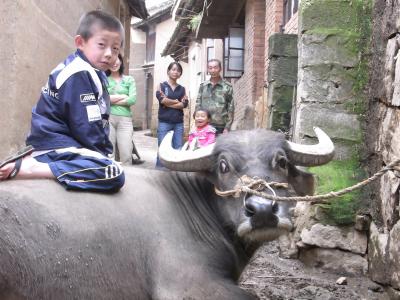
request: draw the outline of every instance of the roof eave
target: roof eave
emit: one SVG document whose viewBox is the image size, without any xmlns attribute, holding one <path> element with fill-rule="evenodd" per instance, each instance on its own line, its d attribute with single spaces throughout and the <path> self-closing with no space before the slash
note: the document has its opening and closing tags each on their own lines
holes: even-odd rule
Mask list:
<svg viewBox="0 0 400 300">
<path fill-rule="evenodd" d="M 208 8 L 207 13 L 204 13 L 196 32 L 196 38 L 198 39 L 207 38 L 218 39 L 226 37 L 228 35 L 230 26 L 235 22 L 246 1 L 247 0 L 220 0 L 211 2 Z M 229 10 L 225 9 L 230 6 Z"/>
<path fill-rule="evenodd" d="M 158 23 L 158 21 L 156 20 L 160 19 L 164 20 L 163 16 L 164 17 L 170 17 L 171 15 L 171 6 L 168 6 L 154 14 L 154 15 L 149 16 L 147 19 L 143 20 L 132 25 L 132 28 L 137 29 L 135 28 L 141 29 L 147 27 L 145 26 L 151 23 Z"/>
<path fill-rule="evenodd" d="M 132 16 L 142 19 L 146 19 L 149 15 L 144 0 L 126 0 L 129 8 L 129 12 L 131 15 Z"/>
<path fill-rule="evenodd" d="M 178 23 L 170 39 L 161 54 L 163 56 L 171 55 L 175 60 L 181 60 L 186 58 L 187 54 L 187 50 L 191 41 L 195 38 L 195 34 L 189 27 L 189 23 L 191 18 L 201 12 L 204 2 L 203 0 L 189 0 L 185 2 L 183 7 L 181 7 L 180 15 Z"/>
</svg>

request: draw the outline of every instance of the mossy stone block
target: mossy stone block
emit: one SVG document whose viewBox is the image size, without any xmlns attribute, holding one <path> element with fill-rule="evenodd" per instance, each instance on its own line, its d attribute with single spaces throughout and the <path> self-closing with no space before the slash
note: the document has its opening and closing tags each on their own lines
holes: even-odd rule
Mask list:
<svg viewBox="0 0 400 300">
<path fill-rule="evenodd" d="M 274 82 L 279 85 L 289 85 L 294 86 L 297 84 L 297 80 L 298 62 L 297 57 L 276 57 L 272 59 L 271 58 L 268 70 L 268 82 Z"/>
<path fill-rule="evenodd" d="M 270 115 L 270 128 L 275 131 L 279 130 L 287 132 L 290 128 L 290 124 L 292 104 L 293 99 L 294 87 L 292 86 L 281 86 L 274 88 L 271 94 Z"/>
<path fill-rule="evenodd" d="M 270 36 L 269 40 L 268 57 L 270 58 L 274 56 L 278 56 L 278 57 L 282 56 L 287 57 L 296 57 L 298 56 L 297 45 L 298 40 L 298 36 L 294 34 L 287 34 L 277 33 Z"/>
<path fill-rule="evenodd" d="M 361 0 L 305 0 L 301 2 L 300 16 L 299 31 L 304 32 L 317 27 L 336 28 L 348 29 L 351 28 L 357 28 L 359 22 L 360 14 L 359 16 L 360 9 L 359 5 L 362 5 Z"/>
</svg>

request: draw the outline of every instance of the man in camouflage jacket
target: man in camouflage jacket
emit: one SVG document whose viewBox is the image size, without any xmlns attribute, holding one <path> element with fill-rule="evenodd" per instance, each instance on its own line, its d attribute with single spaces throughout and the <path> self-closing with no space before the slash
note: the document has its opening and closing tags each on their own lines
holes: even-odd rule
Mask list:
<svg viewBox="0 0 400 300">
<path fill-rule="evenodd" d="M 210 79 L 200 84 L 196 102 L 196 109 L 200 107 L 204 108 L 210 111 L 211 115 L 211 125 L 217 129 L 217 133 L 221 133 L 230 131 L 233 120 L 234 106 L 232 85 L 228 82 L 222 79 L 220 74 L 222 69 L 220 60 L 214 59 L 208 61 L 208 72 L 210 75 Z"/>
</svg>

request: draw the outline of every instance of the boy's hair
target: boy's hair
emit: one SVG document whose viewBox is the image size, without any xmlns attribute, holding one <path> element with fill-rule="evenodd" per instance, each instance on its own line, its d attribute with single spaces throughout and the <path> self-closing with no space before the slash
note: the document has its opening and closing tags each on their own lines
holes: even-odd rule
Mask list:
<svg viewBox="0 0 400 300">
<path fill-rule="evenodd" d="M 86 41 L 93 36 L 94 32 L 93 31 L 93 26 L 95 25 L 99 26 L 103 30 L 108 30 L 114 32 L 119 32 L 121 36 L 121 46 L 124 44 L 125 32 L 122 24 L 116 17 L 105 12 L 100 10 L 94 10 L 84 14 L 80 19 L 78 27 L 76 34 L 81 36 Z"/>
<path fill-rule="evenodd" d="M 200 107 L 196 109 L 193 114 L 193 118 L 195 118 L 196 113 L 200 111 L 202 111 L 206 113 L 207 115 L 208 120 L 211 121 L 211 114 L 209 110 L 201 107 Z"/>
<path fill-rule="evenodd" d="M 124 71 L 124 63 L 123 58 L 121 54 L 118 54 L 118 59 L 119 59 L 121 63 L 119 68 L 118 71 L 119 74 L 122 75 Z M 110 76 L 111 74 L 111 70 L 108 70 L 104 72 L 107 74 L 105 75 Z"/>
</svg>

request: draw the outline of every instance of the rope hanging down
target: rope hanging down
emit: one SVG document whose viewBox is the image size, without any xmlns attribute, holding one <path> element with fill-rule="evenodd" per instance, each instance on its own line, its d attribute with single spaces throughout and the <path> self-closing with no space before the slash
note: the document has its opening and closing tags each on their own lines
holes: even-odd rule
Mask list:
<svg viewBox="0 0 400 300">
<path fill-rule="evenodd" d="M 241 193 L 247 193 L 255 195 L 275 201 L 296 201 L 319 202 L 324 202 L 325 200 L 341 196 L 348 193 L 365 186 L 375 180 L 379 178 L 388 171 L 393 170 L 400 171 L 400 159 L 394 161 L 370 177 L 354 185 L 335 192 L 332 191 L 326 194 L 311 196 L 300 196 L 288 197 L 278 196 L 258 191 L 264 187 L 270 189 L 274 186 L 280 188 L 286 188 L 289 186 L 285 183 L 267 182 L 260 179 L 253 179 L 246 175 L 241 178 L 242 184 L 233 190 L 221 191 L 216 188 L 215 189 L 216 194 L 223 197 L 230 196 L 239 197 Z"/>
</svg>

